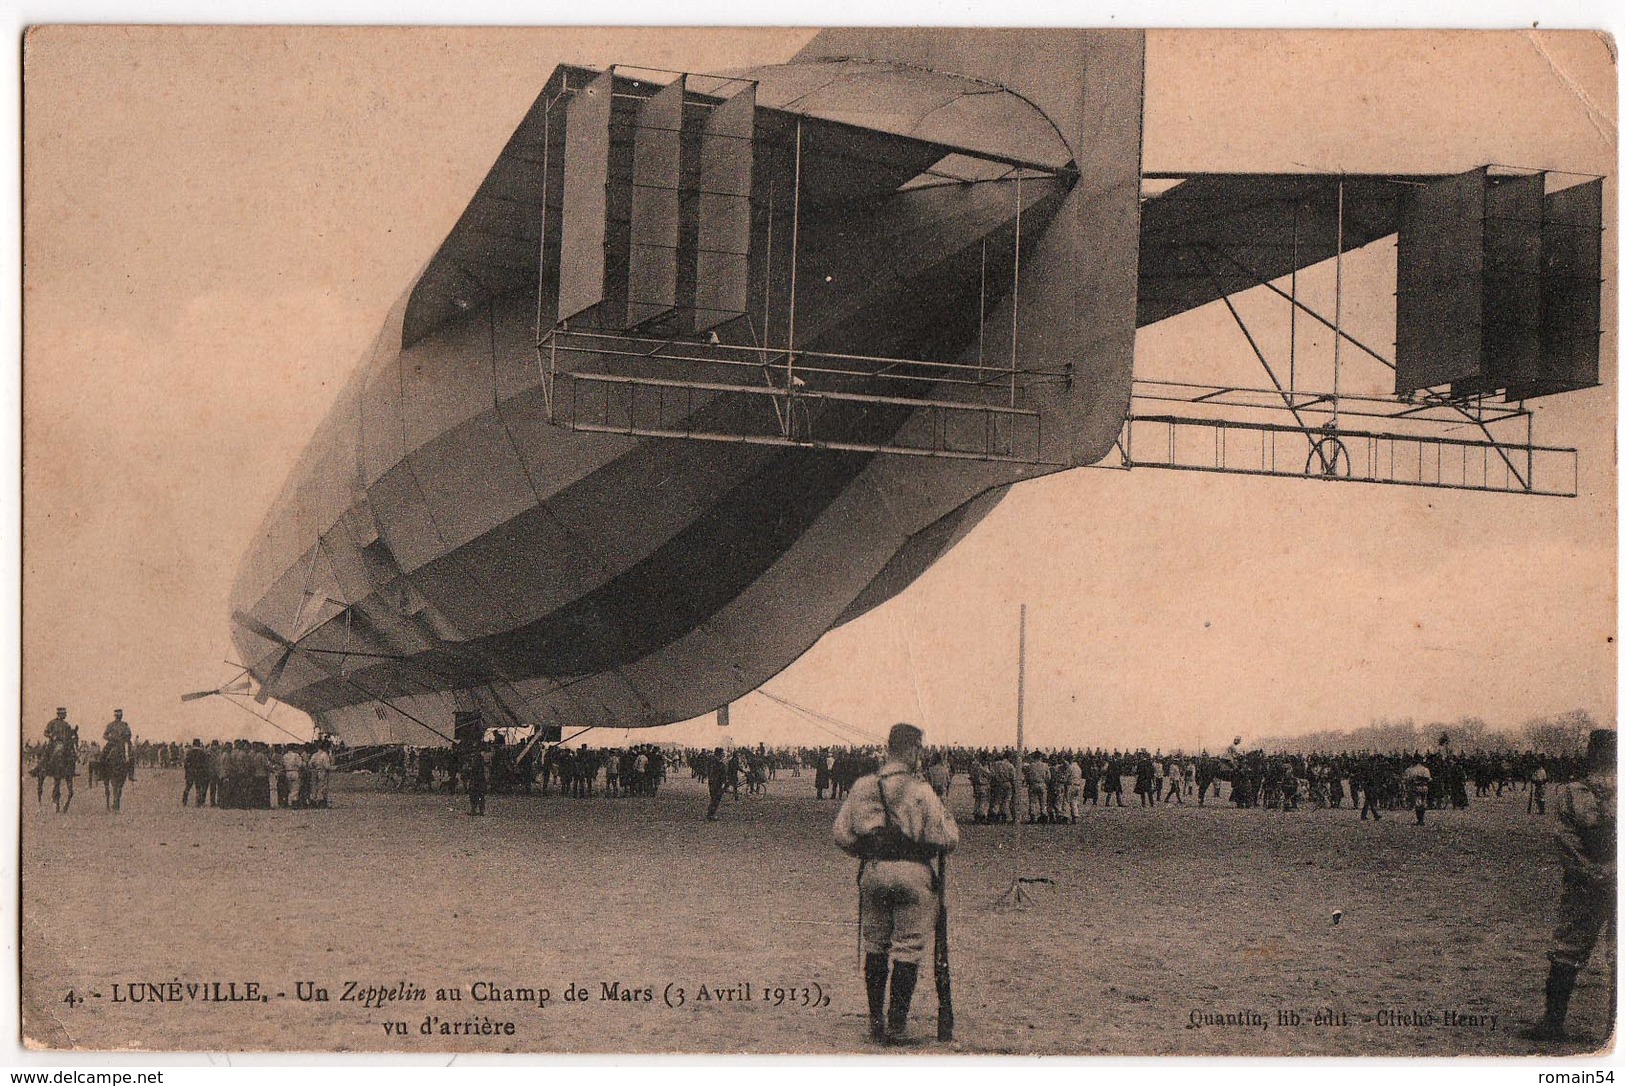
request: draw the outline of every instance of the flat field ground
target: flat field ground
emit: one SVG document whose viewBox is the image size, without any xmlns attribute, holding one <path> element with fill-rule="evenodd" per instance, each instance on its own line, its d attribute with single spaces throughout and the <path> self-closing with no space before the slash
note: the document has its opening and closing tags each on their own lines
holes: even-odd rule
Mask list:
<svg viewBox="0 0 1625 1086">
<path fill-rule="evenodd" d="M 835 804 L 814 798 L 811 776 L 778 778 L 765 798 L 727 799 L 719 822 L 704 822 L 704 788 L 681 773 L 655 799 L 492 796 L 486 818 L 469 817 L 463 796 L 374 792 L 365 775 L 337 781 L 331 810 L 232 811 L 179 808 L 180 773 L 146 771 L 127 789 L 122 813 L 106 813 L 102 795 L 83 788 L 66 816 L 36 804 L 29 779 L 21 814 L 23 1032 L 31 1046 L 184 1051 L 869 1052 L 856 937 L 855 864 L 828 842 Z M 1225 805 L 1085 810 L 1077 826 L 1025 826 L 1018 863 L 1013 826 L 966 826 L 949 874 L 957 1041 L 912 1050 L 1060 1054 L 1531 1055 L 1515 1031 L 1538 1015 L 1560 880 L 1549 817 L 1526 815 L 1524 793 L 1506 793 L 1414 826 L 1403 812 L 1362 824 L 1354 810 L 1240 811 Z M 1612 946 L 1600 948 L 1575 995 L 1570 1027 L 1590 1036 L 1557 1052 L 1594 1051 L 1609 1044 Z M 350 986 L 420 990 L 425 997 L 374 1007 L 343 997 Z M 915 1002 L 914 1033 L 934 1038 L 935 996 L 927 963 Z M 1026 908 L 997 904 L 1018 873 L 1033 880 Z M 969 785 L 956 777 L 953 806 L 968 817 Z M 517 1001 L 476 1000 L 492 987 L 515 994 Z"/>
</svg>

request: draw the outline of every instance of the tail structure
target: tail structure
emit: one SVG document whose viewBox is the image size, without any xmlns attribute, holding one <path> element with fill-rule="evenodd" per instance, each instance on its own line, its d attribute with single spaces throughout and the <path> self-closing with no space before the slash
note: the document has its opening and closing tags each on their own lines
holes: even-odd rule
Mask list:
<svg viewBox="0 0 1625 1086">
<path fill-rule="evenodd" d="M 1045 457 L 1073 466 L 1094 463 L 1111 448 L 1127 411 L 1132 377 L 1140 237 L 1141 157 L 1144 93 L 1145 33 L 1139 30 L 862 28 L 822 30 L 796 58 L 797 63 L 843 57 L 887 61 L 969 77 L 1008 88 L 1036 106 L 1056 128 L 1071 151 L 1077 181 L 1030 252 L 1024 247 L 1018 289 L 987 322 L 1005 333 L 988 359 L 1008 367 L 1013 347 L 1018 371 L 1052 371 L 1072 365 L 1071 381 L 1028 385 L 1043 420 Z"/>
</svg>

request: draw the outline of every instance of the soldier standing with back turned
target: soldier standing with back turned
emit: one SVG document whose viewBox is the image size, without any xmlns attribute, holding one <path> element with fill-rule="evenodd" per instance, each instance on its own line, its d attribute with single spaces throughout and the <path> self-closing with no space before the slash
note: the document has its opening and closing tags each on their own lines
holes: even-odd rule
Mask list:
<svg viewBox="0 0 1625 1086">
<path fill-rule="evenodd" d="M 856 780 L 837 817 L 833 832 L 836 845 L 859 860 L 860 920 L 871 1039 L 881 1043 L 900 1043 L 904 1038 L 910 1006 L 927 937 L 935 925 L 938 901 L 933 859 L 957 846 L 958 830 L 954 820 L 919 771 L 924 737 L 920 729 L 902 722 L 890 729 L 886 760 L 877 773 Z M 890 1003 L 886 1004 L 889 973 Z"/>
<path fill-rule="evenodd" d="M 1563 880 L 1559 911 L 1560 919 L 1548 955 L 1550 966 L 1545 988 L 1545 1015 L 1535 1026 L 1522 1032 L 1527 1039 L 1546 1042 L 1567 1040 L 1565 1020 L 1578 976 L 1589 960 L 1602 932 L 1615 919 L 1617 808 L 1616 758 L 1617 733 L 1601 728 L 1591 733 L 1587 749 L 1587 777 L 1564 787 L 1558 797 L 1558 844 L 1562 852 Z"/>
</svg>

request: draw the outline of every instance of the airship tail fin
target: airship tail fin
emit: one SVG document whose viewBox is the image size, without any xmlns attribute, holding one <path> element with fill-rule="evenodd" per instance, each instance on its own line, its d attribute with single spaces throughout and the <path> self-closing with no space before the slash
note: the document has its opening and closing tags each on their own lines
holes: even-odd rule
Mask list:
<svg viewBox="0 0 1625 1086">
<path fill-rule="evenodd" d="M 820 31 L 795 59 L 798 63 L 849 57 L 887 61 L 983 80 L 1009 88 L 1037 106 L 1055 125 L 1071 149 L 1079 176 L 1075 186 L 1031 255 L 1023 253 L 1018 308 L 997 315 L 1016 324 L 1015 349 L 1018 370 L 1049 371 L 1072 365 L 1070 381 L 1028 388 L 1043 418 L 1044 459 L 1076 466 L 1095 462 L 1109 452 L 1128 410 L 1136 322 L 1145 38 L 1140 30 L 907 28 L 851 28 Z"/>
</svg>

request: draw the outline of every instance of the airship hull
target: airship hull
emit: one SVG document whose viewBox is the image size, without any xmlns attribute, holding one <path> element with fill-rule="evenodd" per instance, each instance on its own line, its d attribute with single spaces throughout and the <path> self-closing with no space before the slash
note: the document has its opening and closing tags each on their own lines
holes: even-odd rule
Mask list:
<svg viewBox="0 0 1625 1086">
<path fill-rule="evenodd" d="M 447 742 L 454 711 L 480 709 L 490 723 L 639 728 L 693 718 L 744 695 L 793 662 L 829 630 L 896 595 L 988 514 L 1011 483 L 1103 455 L 1121 422 L 1132 353 L 1134 276 L 1117 276 L 1108 294 L 1081 263 L 1088 238 L 1137 245 L 1139 75 L 1144 40 L 1121 34 L 1109 62 L 1123 82 L 1091 104 L 1098 113 L 1133 113 L 1131 129 L 1094 124 L 1093 144 L 1058 126 L 1077 169 L 902 191 L 796 222 L 799 314 L 789 319 L 797 348 L 834 357 L 952 358 L 961 366 L 1016 367 L 987 341 L 1030 335 L 1031 355 L 1078 368 L 1020 393 L 1044 431 L 1025 455 L 948 455 L 938 434 L 928 455 L 914 438 L 942 423 L 890 384 L 895 365 L 870 376 L 860 390 L 827 376 L 818 440 L 763 441 L 763 398 L 734 395 L 737 361 L 625 363 L 638 330 L 575 340 L 572 386 L 539 343 L 538 311 L 557 302 L 557 285 L 468 294 L 453 315 L 413 327 L 432 269 L 403 297 L 300 461 L 244 563 L 233 593 L 237 646 L 263 689 L 351 744 Z M 591 409 L 563 402 L 635 371 L 639 382 L 681 376 L 650 422 L 611 421 L 612 396 L 602 396 L 606 425 L 594 427 Z M 1017 448 L 1005 417 L 986 414 L 987 450 Z M 986 270 L 1024 263 L 1029 279 L 989 285 Z M 1038 81 L 1079 86 L 1080 73 L 1045 71 Z M 770 391 L 802 378 L 771 370 L 762 379 Z M 771 339 L 776 316 L 763 312 L 760 327 Z"/>
</svg>

